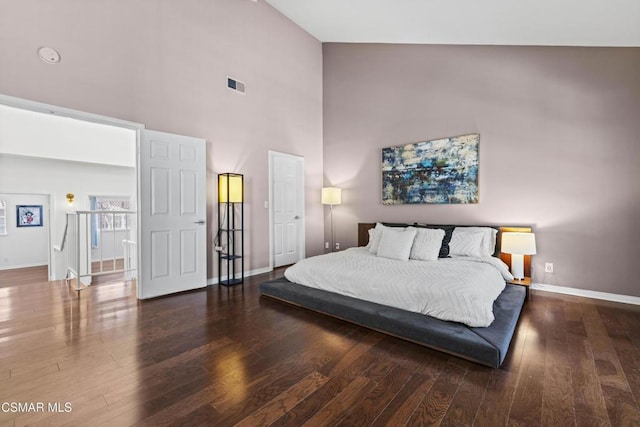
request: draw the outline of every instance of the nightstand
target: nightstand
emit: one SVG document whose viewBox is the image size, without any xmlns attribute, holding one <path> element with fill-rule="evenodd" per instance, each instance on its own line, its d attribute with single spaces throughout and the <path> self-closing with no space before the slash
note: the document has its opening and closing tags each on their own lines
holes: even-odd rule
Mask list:
<svg viewBox="0 0 640 427">
<path fill-rule="evenodd" d="M 531 283 L 531 279 L 530 277 L 526 277 L 522 279 L 514 279 L 510 281 L 507 281 L 508 284 L 512 284 L 517 285 L 524 286 L 526 290 L 526 297 L 528 300 L 530 295 L 529 291 Z"/>
</svg>

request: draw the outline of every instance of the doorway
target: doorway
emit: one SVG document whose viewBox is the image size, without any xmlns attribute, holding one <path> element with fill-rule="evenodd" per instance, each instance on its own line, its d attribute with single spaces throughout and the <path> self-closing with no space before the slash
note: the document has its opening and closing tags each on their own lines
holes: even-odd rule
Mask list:
<svg viewBox="0 0 640 427">
<path fill-rule="evenodd" d="M 139 125 L 7 96 L 0 95 L 0 126 L 3 130 L 0 140 L 0 193 L 41 194 L 47 195 L 47 205 L 42 208 L 47 217 L 43 228 L 47 228 L 48 281 L 59 280 L 67 278 L 68 258 L 60 252 L 64 246 L 69 212 L 89 210 L 88 195 L 94 192 L 128 194 L 134 199 L 136 192 L 136 142 Z M 21 229 L 13 235 L 26 235 Z M 27 242 L 21 241 L 20 246 L 28 246 Z M 14 210 L 19 201 L 9 207 Z"/>
<path fill-rule="evenodd" d="M 132 165 L 118 165 L 131 168 L 133 180 L 134 208 L 137 212 L 137 254 L 138 278 L 137 289 L 139 298 L 153 297 L 206 286 L 206 223 L 202 218 L 206 217 L 206 189 L 205 140 L 145 130 L 144 125 L 7 96 L 0 94 L 0 105 L 33 113 L 38 113 L 45 118 L 58 120 L 57 116 L 75 120 L 82 126 L 98 125 L 134 135 L 128 148 L 133 154 Z M 61 265 L 65 258 L 55 251 L 64 250 L 67 228 L 65 190 L 46 191 L 51 195 L 50 209 L 59 211 L 61 218 L 50 221 L 49 245 L 51 272 L 49 280 L 59 280 L 64 278 L 68 269 Z M 21 158 L 28 157 L 29 153 L 15 153 L 16 148 L 4 143 L 0 148 L 0 160 L 7 164 Z M 78 161 L 73 156 L 84 147 L 81 139 L 74 148 L 66 151 L 69 157 L 62 160 L 78 163 L 92 169 L 99 168 L 100 161 Z M 68 172 L 66 167 L 43 173 L 40 182 L 49 182 L 51 178 Z M 106 143 L 103 151 L 92 154 L 103 158 L 113 154 L 113 147 Z M 104 189 L 96 191 L 108 194 L 123 194 L 118 190 Z M 96 189 L 82 188 L 83 195 L 95 194 Z M 73 206 L 76 215 L 84 208 L 84 215 L 90 208 Z M 14 175 L 6 175 L 0 182 L 14 181 Z M 108 182 L 112 180 L 107 172 L 101 182 Z M 49 144 L 48 148 L 57 154 L 61 151 Z M 164 275 L 164 269 L 168 272 L 178 271 L 179 275 L 171 274 Z M 172 251 L 174 246 L 181 247 L 180 252 Z M 89 197 L 79 197 L 75 200 L 89 200 Z M 74 199 L 74 194 L 66 194 L 67 198 Z M 87 253 L 91 251 L 90 243 L 87 243 Z M 80 177 L 75 183 L 84 184 Z M 179 222 L 191 222 L 188 226 Z M 171 285 L 164 286 L 168 279 Z M 152 196 L 141 198 L 141 194 Z M 85 260 L 76 264 L 86 264 Z"/>
<path fill-rule="evenodd" d="M 3 222 L 5 226 L 0 232 L 0 270 L 17 270 L 28 269 L 35 281 L 47 281 L 49 276 L 49 253 L 50 199 L 49 194 L 0 193 L 0 215 L 4 215 Z"/>
<path fill-rule="evenodd" d="M 293 264 L 305 257 L 305 218 L 304 169 L 304 157 L 273 151 L 269 151 L 269 176 L 270 250 L 270 263 L 272 268 Z"/>
</svg>

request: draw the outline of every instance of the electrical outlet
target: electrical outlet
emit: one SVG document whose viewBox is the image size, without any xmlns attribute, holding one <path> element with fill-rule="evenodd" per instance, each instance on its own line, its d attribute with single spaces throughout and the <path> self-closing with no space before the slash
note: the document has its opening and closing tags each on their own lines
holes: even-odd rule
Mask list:
<svg viewBox="0 0 640 427">
<path fill-rule="evenodd" d="M 325 242 L 325 249 L 329 249 L 329 242 Z"/>
<path fill-rule="evenodd" d="M 338 250 L 340 249 L 340 244 L 336 242 L 335 245 L 335 249 Z"/>
<path fill-rule="evenodd" d="M 553 263 L 545 263 L 545 273 L 553 273 L 554 271 Z"/>
</svg>

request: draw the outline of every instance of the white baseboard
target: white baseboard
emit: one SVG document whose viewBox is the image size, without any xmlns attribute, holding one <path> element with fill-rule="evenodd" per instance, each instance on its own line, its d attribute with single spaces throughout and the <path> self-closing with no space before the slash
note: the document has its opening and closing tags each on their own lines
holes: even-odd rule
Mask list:
<svg viewBox="0 0 640 427">
<path fill-rule="evenodd" d="M 273 269 L 269 267 L 266 267 L 262 268 L 246 271 L 244 277 L 249 277 L 260 274 L 267 273 L 273 271 Z M 213 277 L 215 278 L 211 278 L 207 279 L 207 284 L 210 285 L 214 285 L 218 284 L 219 278 L 217 277 Z M 225 276 L 223 276 L 222 280 L 226 280 L 228 278 Z"/>
<path fill-rule="evenodd" d="M 40 262 L 41 263 L 29 264 L 16 265 L 4 266 L 0 267 L 0 270 L 8 270 L 13 269 L 28 268 L 33 267 L 46 266 L 47 265 L 46 261 L 44 264 Z"/>
<path fill-rule="evenodd" d="M 597 291 L 586 290 L 559 286 L 536 283 L 531 283 L 531 289 L 540 290 L 550 292 L 590 298 L 616 302 L 636 305 L 640 305 L 640 297 L 616 294 Z"/>
</svg>

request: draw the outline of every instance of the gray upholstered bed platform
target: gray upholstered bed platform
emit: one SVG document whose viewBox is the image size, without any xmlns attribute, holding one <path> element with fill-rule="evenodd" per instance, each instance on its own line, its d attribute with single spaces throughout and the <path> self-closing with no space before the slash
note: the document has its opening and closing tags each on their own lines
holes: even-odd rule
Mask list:
<svg viewBox="0 0 640 427">
<path fill-rule="evenodd" d="M 460 323 L 444 321 L 428 316 L 398 309 L 296 284 L 283 278 L 261 283 L 260 288 L 261 294 L 280 300 L 297 305 L 382 332 L 491 367 L 500 367 L 506 355 L 525 299 L 525 288 L 517 285 L 508 285 L 494 303 L 494 322 L 487 328 L 472 328 Z"/>
</svg>

